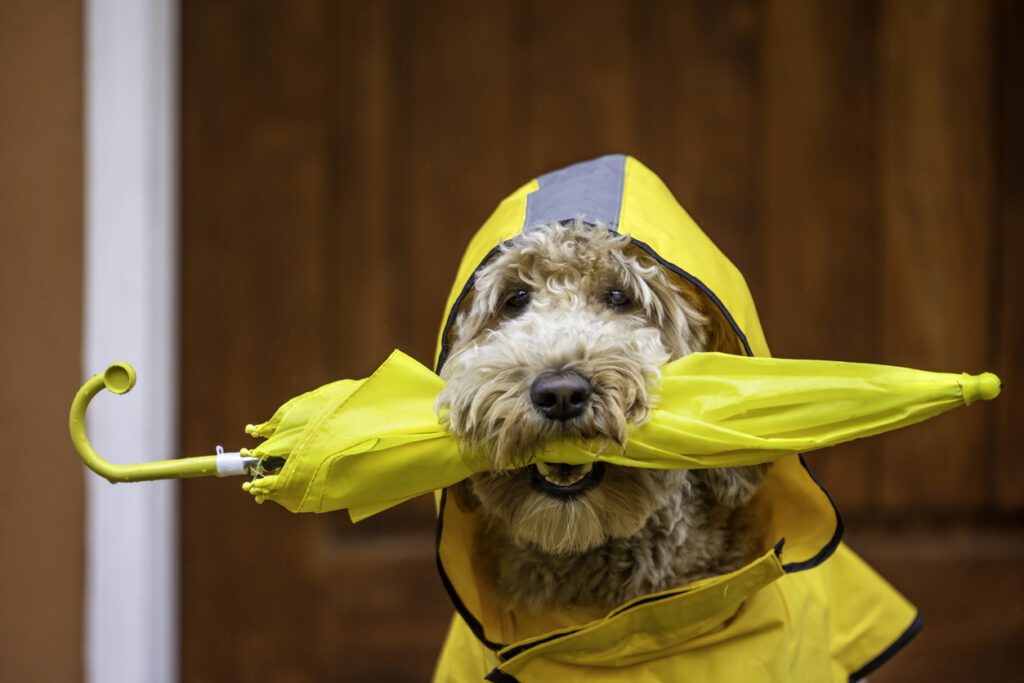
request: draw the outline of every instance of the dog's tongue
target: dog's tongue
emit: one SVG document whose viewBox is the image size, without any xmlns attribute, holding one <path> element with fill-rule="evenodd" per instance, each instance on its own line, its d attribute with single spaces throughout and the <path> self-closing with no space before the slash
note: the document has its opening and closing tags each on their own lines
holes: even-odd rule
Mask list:
<svg viewBox="0 0 1024 683">
<path fill-rule="evenodd" d="M 573 465 L 562 463 L 553 463 L 537 462 L 536 466 L 541 475 L 548 481 L 559 486 L 569 486 L 583 479 L 592 470 L 592 465 L 588 464 L 582 465 Z"/>
</svg>

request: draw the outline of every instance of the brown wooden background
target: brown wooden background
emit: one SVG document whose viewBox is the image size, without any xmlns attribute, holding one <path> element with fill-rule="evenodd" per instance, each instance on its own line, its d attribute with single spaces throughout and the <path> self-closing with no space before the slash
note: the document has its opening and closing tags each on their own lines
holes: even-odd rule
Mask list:
<svg viewBox="0 0 1024 683">
<path fill-rule="evenodd" d="M 80 0 L 5 0 L 0 3 L 0 378 L 0 432 L 3 436 L 3 491 L 0 495 L 0 681 L 43 681 L 59 683 L 81 680 L 83 672 L 84 474 L 67 439 L 68 406 L 81 381 L 83 167 L 83 14 Z"/>
<path fill-rule="evenodd" d="M 445 296 L 464 242 L 505 194 L 540 172 L 608 152 L 631 152 L 655 170 L 748 278 L 776 355 L 890 362 L 934 369 L 1000 372 L 1009 387 L 1002 398 L 893 435 L 811 456 L 847 516 L 849 541 L 921 607 L 929 623 L 920 639 L 872 680 L 1006 681 L 1024 676 L 1024 412 L 1015 394 L 1024 383 L 1017 347 L 1024 340 L 1022 219 L 1024 215 L 1024 6 L 1009 0 L 735 1 L 409 2 L 187 0 L 182 22 L 183 166 L 182 412 L 186 452 L 208 452 L 215 443 L 244 446 L 241 425 L 267 417 L 280 401 L 329 379 L 366 374 L 395 346 L 429 362 Z M 293 516 L 271 505 L 255 507 L 232 481 L 194 481 L 183 490 L 183 675 L 189 681 L 423 680 L 431 669 L 450 609 L 433 569 L 431 505 L 421 500 L 353 528 L 343 516 Z"/>
</svg>

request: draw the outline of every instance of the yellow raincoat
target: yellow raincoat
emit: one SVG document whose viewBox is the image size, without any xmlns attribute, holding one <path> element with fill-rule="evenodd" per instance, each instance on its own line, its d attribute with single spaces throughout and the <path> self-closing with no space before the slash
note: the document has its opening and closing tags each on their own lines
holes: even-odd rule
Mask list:
<svg viewBox="0 0 1024 683">
<path fill-rule="evenodd" d="M 528 619 L 500 602 L 484 577 L 473 539 L 481 520 L 442 491 L 439 497 L 438 569 L 457 610 L 435 673 L 435 681 L 551 682 L 596 681 L 814 682 L 858 680 L 890 657 L 915 635 L 922 625 L 915 608 L 842 543 L 843 523 L 830 497 L 796 453 L 776 461 L 757 500 L 770 531 L 761 557 L 738 571 L 632 601 L 605 614 L 555 615 Z M 499 244 L 537 223 L 577 218 L 603 224 L 632 237 L 633 242 L 665 266 L 694 283 L 717 305 L 734 329 L 748 355 L 770 355 L 751 296 L 741 274 L 697 226 L 658 177 L 632 157 L 614 155 L 578 164 L 533 180 L 507 197 L 473 238 L 461 262 L 438 343 L 437 367 L 443 364 L 448 352 L 448 331 L 463 297 L 472 288 L 474 271 L 494 254 Z"/>
</svg>

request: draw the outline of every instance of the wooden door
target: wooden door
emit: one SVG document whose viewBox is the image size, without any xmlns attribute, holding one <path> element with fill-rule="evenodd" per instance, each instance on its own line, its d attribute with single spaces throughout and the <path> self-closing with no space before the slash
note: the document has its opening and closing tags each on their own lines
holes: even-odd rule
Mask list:
<svg viewBox="0 0 1024 683">
<path fill-rule="evenodd" d="M 185 1 L 182 27 L 183 69 L 182 419 L 187 452 L 246 444 L 241 426 L 265 418 L 285 398 L 335 378 L 365 375 L 396 346 L 428 362 L 447 290 L 465 241 L 504 195 L 538 173 L 607 152 L 631 152 L 654 169 L 748 278 L 776 355 L 894 362 L 935 369 L 998 370 L 1011 388 L 1024 382 L 1015 347 L 1024 332 L 1021 293 L 1022 144 L 1021 13 L 1017 4 L 992 0 L 867 2 L 603 0 L 595 2 L 334 2 L 257 3 Z M 233 481 L 193 481 L 182 488 L 184 679 L 189 680 L 422 680 L 428 676 L 451 609 L 433 569 L 431 505 L 420 499 L 353 528 L 343 515 L 293 516 L 271 505 L 255 506 Z M 1022 603 L 1024 480 L 1020 404 L 1010 395 L 991 407 L 972 408 L 923 426 L 812 457 L 848 518 L 849 538 L 923 608 L 931 623 L 917 643 L 873 679 L 969 680 L 1021 673 Z M 964 623 L 985 636 L 958 638 Z"/>
</svg>

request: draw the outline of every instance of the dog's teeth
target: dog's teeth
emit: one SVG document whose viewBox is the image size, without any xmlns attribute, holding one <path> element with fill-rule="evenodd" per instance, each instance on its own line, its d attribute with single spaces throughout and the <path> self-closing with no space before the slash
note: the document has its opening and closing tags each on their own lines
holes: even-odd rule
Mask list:
<svg viewBox="0 0 1024 683">
<path fill-rule="evenodd" d="M 547 463 L 543 462 L 537 462 L 536 466 L 543 477 L 548 478 L 552 474 L 555 468 L 551 465 Z"/>
<path fill-rule="evenodd" d="M 536 465 L 539 472 L 548 482 L 560 486 L 569 486 L 583 479 L 593 469 L 591 464 L 572 466 L 560 464 L 553 464 L 542 462 L 537 462 Z"/>
</svg>

